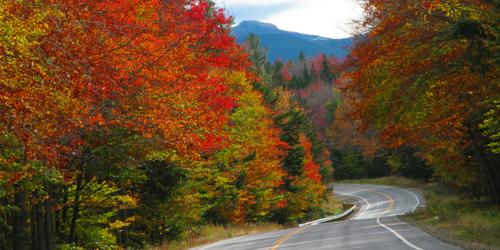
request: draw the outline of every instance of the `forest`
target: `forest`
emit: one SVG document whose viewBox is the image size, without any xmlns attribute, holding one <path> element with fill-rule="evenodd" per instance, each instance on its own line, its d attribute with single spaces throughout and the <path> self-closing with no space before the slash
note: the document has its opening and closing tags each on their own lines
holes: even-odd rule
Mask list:
<svg viewBox="0 0 500 250">
<path fill-rule="evenodd" d="M 241 47 L 230 34 L 233 19 L 210 0 L 122 0 L 116 1 L 0 0 L 0 245 L 0 249 L 139 249 L 188 236 L 199 225 L 273 222 L 291 226 L 324 215 L 322 206 L 327 200 L 329 184 L 336 180 L 399 175 L 438 182 L 463 195 L 483 199 L 492 204 L 500 204 L 500 100 L 498 26 L 500 2 L 496 0 L 362 1 L 366 16 L 356 23 L 356 44 L 345 61 L 325 55 L 307 59 L 302 53 L 296 60 L 269 62 L 267 49 L 262 47 L 257 36 L 250 35 Z"/>
<path fill-rule="evenodd" d="M 325 157 L 318 157 L 311 141 L 316 136 L 309 132 L 304 114 L 283 96 L 270 103 L 265 102 L 264 95 L 253 85 L 263 80 L 255 73 L 245 50 L 239 47 L 229 34 L 231 19 L 209 1 L 32 1 L 2 1 L 0 8 L 0 49 L 2 56 L 0 72 L 0 146 L 0 244 L 8 249 L 110 249 L 128 247 L 138 248 L 183 236 L 196 225 L 202 223 L 236 223 L 266 221 L 293 223 L 318 214 L 326 190 L 319 170 L 331 167 Z"/>
<path fill-rule="evenodd" d="M 500 85 L 499 78 L 499 1 L 427 1 L 423 4 L 416 1 L 398 1 L 384 2 L 372 0 L 365 3 L 366 20 L 357 23 L 359 31 L 370 30 L 355 46 L 345 66 L 344 79 L 340 86 L 349 103 L 350 117 L 358 123 L 357 127 L 364 135 L 375 136 L 382 148 L 397 152 L 387 160 L 390 166 L 411 175 L 431 178 L 459 192 L 475 197 L 485 197 L 490 202 L 500 204 L 500 174 L 499 141 L 500 137 L 499 116 Z"/>
</svg>

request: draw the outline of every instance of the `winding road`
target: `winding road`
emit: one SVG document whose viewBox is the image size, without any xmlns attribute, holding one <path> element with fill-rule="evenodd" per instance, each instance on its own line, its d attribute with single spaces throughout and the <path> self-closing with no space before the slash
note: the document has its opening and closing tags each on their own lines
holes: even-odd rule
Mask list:
<svg viewBox="0 0 500 250">
<path fill-rule="evenodd" d="M 424 232 L 400 220 L 395 216 L 413 212 L 418 207 L 423 205 L 423 199 L 420 193 L 415 191 L 389 186 L 361 184 L 334 184 L 334 194 L 348 200 L 353 201 L 358 204 L 358 209 L 347 221 L 331 222 L 255 235 L 245 236 L 230 239 L 195 248 L 197 250 L 231 249 L 238 250 L 278 250 L 287 250 L 298 249 L 302 250 L 327 249 L 351 249 L 390 250 L 401 249 L 420 250 L 461 249 L 443 242 Z"/>
</svg>

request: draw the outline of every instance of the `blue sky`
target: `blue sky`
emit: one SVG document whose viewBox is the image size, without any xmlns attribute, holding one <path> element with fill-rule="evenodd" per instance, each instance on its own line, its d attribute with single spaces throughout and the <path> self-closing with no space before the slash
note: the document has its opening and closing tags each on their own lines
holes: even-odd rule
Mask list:
<svg viewBox="0 0 500 250">
<path fill-rule="evenodd" d="M 342 38 L 349 37 L 352 32 L 352 20 L 360 19 L 362 16 L 362 10 L 357 0 L 215 0 L 218 6 L 225 8 L 228 14 L 235 17 L 236 22 L 238 23 L 244 20 L 255 20 L 272 23 L 278 26 L 280 29 L 333 38 Z"/>
</svg>

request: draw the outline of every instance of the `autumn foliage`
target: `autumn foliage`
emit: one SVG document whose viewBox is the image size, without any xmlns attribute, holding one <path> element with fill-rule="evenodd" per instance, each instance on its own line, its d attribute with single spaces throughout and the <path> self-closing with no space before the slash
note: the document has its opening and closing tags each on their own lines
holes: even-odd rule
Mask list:
<svg viewBox="0 0 500 250">
<path fill-rule="evenodd" d="M 290 176 L 284 164 L 290 143 L 283 139 L 283 130 L 274 120 L 276 112 L 264 102 L 264 97 L 250 82 L 258 78 L 246 53 L 229 34 L 231 20 L 210 1 L 200 0 L 158 1 L 70 1 L 6 0 L 0 2 L 0 225 L 0 244 L 8 248 L 21 249 L 37 246 L 41 249 L 54 249 L 56 245 L 67 248 L 108 249 L 131 246 L 142 247 L 144 243 L 160 243 L 165 240 L 184 236 L 194 225 L 205 222 L 230 223 L 272 220 L 285 208 L 296 211 L 295 220 L 302 220 L 312 205 L 319 206 L 323 193 L 322 177 L 310 151 L 311 144 L 302 135 L 300 143 L 306 147 L 304 176 Z M 305 200 L 283 187 L 289 181 L 308 188 L 302 190 L 314 192 L 313 200 Z"/>
<path fill-rule="evenodd" d="M 493 151 L 498 138 L 493 135 L 499 130 L 492 115 L 499 111 L 495 104 L 499 97 L 498 40 L 498 2 L 472 0 L 456 1 L 374 1 L 364 2 L 366 18 L 358 23 L 358 30 L 363 34 L 352 51 L 345 75 L 347 82 L 343 92 L 352 102 L 352 118 L 361 122 L 360 129 L 374 129 L 379 133 L 381 141 L 389 148 L 411 147 L 417 149 L 416 155 L 426 160 L 433 168 L 435 178 L 454 189 L 478 196 L 486 195 L 492 201 L 498 202 L 500 198 L 499 190 L 500 178 L 498 154 Z"/>
</svg>

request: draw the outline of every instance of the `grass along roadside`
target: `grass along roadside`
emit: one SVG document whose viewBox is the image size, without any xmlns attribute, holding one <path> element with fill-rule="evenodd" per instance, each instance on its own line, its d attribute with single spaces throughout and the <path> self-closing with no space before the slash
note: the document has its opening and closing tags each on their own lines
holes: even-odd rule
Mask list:
<svg viewBox="0 0 500 250">
<path fill-rule="evenodd" d="M 411 179 L 403 177 L 397 176 L 390 176 L 386 177 L 376 178 L 371 179 L 367 179 L 347 180 L 337 181 L 337 183 L 349 183 L 370 184 L 385 185 L 403 187 L 413 188 L 417 188 L 422 189 L 426 184 L 425 182 L 421 180 Z"/>
<path fill-rule="evenodd" d="M 182 240 L 178 240 L 166 242 L 160 246 L 149 247 L 150 250 L 181 250 L 203 245 L 222 240 L 240 236 L 249 235 L 268 232 L 287 228 L 286 226 L 272 223 L 256 224 L 246 223 L 248 224 L 232 225 L 207 225 L 201 226 L 193 231 L 189 236 Z M 344 210 L 344 206 L 341 200 L 336 199 L 332 196 L 329 196 L 321 208 L 322 212 L 321 213 L 324 217 L 342 213 Z M 313 219 L 319 219 L 318 217 Z"/>
<path fill-rule="evenodd" d="M 206 225 L 200 227 L 183 240 L 178 240 L 166 242 L 160 246 L 149 247 L 150 250 L 176 250 L 187 249 L 221 240 L 245 235 L 249 235 L 277 230 L 284 229 L 284 226 L 278 224 L 269 223 L 265 224 L 252 224 L 230 225 Z"/>
<path fill-rule="evenodd" d="M 341 213 L 345 211 L 345 210 L 349 208 L 345 206 L 341 199 L 337 199 L 332 195 L 331 195 L 327 197 L 327 201 L 323 204 L 321 208 L 323 211 L 323 213 L 321 217 L 326 217 L 336 215 Z M 315 219 L 319 219 L 321 218 L 317 218 Z"/>
<path fill-rule="evenodd" d="M 388 185 L 411 188 L 419 188 L 422 192 L 426 201 L 426 206 L 417 210 L 414 214 L 402 216 L 401 219 L 420 228 L 425 231 L 443 240 L 462 247 L 466 249 L 500 249 L 500 206 L 488 204 L 484 200 L 467 198 L 453 193 L 446 188 L 436 183 L 426 183 L 422 181 L 400 177 L 392 176 L 383 178 L 346 181 L 341 182 Z"/>
</svg>

